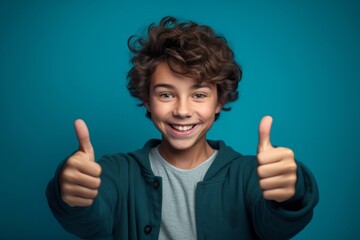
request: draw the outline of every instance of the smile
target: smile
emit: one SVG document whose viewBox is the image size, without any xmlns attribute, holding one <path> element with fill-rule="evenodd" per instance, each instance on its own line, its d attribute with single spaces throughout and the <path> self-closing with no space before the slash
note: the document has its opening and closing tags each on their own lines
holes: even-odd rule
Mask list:
<svg viewBox="0 0 360 240">
<path fill-rule="evenodd" d="M 173 128 L 175 130 L 182 132 L 186 132 L 191 130 L 196 126 L 195 124 L 191 125 L 180 125 L 170 124 L 171 128 Z"/>
</svg>

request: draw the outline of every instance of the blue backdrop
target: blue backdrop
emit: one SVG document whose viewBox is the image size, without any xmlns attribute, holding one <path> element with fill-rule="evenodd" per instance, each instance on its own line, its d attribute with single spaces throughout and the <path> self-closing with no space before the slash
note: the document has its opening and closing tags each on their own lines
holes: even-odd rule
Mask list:
<svg viewBox="0 0 360 240">
<path fill-rule="evenodd" d="M 141 147 L 147 139 L 160 136 L 150 122 L 144 117 L 145 111 L 137 106 L 126 90 L 126 74 L 129 68 L 129 52 L 127 48 L 127 37 L 140 32 L 151 22 L 158 22 L 164 15 L 171 15 L 209 25 L 227 38 L 243 68 L 244 76 L 240 86 L 241 98 L 232 105 L 232 112 L 224 112 L 209 134 L 209 138 L 222 140 L 244 154 L 255 154 L 257 142 L 257 127 L 261 116 L 269 114 L 274 117 L 272 140 L 274 144 L 293 148 L 298 159 L 302 161 L 312 170 L 318 181 L 321 196 L 312 223 L 294 239 L 359 239 L 360 191 L 359 128 L 360 100 L 360 5 L 357 1 L 213 1 L 145 1 L 9 1 L 0 2 L 0 184 L 0 239 L 76 239 L 62 229 L 50 212 L 45 197 L 45 187 L 60 162 L 78 147 L 72 122 L 77 118 L 85 119 L 89 127 L 97 158 L 106 153 L 130 151 Z"/>
</svg>

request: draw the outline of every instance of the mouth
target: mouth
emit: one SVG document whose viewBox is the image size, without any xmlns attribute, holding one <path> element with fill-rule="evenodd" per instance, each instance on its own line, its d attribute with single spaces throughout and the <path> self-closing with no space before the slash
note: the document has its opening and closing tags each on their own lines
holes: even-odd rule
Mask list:
<svg viewBox="0 0 360 240">
<path fill-rule="evenodd" d="M 196 124 L 186 125 L 185 125 L 169 124 L 171 128 L 179 132 L 186 133 L 184 132 L 188 132 L 195 128 L 197 126 Z"/>
</svg>

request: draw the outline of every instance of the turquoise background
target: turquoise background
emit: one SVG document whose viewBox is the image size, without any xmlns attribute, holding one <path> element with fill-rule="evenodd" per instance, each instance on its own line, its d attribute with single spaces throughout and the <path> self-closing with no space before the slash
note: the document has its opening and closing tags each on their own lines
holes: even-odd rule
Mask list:
<svg viewBox="0 0 360 240">
<path fill-rule="evenodd" d="M 257 127 L 261 117 L 267 114 L 274 116 L 272 139 L 274 144 L 293 148 L 298 159 L 302 161 L 312 170 L 318 181 L 321 199 L 311 223 L 294 239 L 359 239 L 360 191 L 359 127 L 360 101 L 360 1 L 187 1 L 17 1 L 0 2 L 0 184 L 0 239 L 76 239 L 62 229 L 50 212 L 45 197 L 46 185 L 60 162 L 78 147 L 72 123 L 77 118 L 83 118 L 88 124 L 97 158 L 106 153 L 131 151 L 142 146 L 147 139 L 160 136 L 145 115 L 144 109 L 136 106 L 136 101 L 130 97 L 126 89 L 126 74 L 129 69 L 129 52 L 126 45 L 128 36 L 141 32 L 150 22 L 158 22 L 164 15 L 172 15 L 210 25 L 226 37 L 243 69 L 244 75 L 240 86 L 241 98 L 235 103 L 231 104 L 232 112 L 223 112 L 209 134 L 209 138 L 222 140 L 244 154 L 255 154 L 257 142 Z"/>
</svg>

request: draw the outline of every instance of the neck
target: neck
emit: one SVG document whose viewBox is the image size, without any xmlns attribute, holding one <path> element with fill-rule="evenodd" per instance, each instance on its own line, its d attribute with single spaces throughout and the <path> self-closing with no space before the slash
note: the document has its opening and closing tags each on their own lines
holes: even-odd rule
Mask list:
<svg viewBox="0 0 360 240">
<path fill-rule="evenodd" d="M 168 162 L 172 165 L 178 168 L 186 170 L 192 169 L 199 165 L 208 159 L 212 155 L 214 151 L 205 139 L 197 143 L 190 148 L 182 150 L 183 149 L 176 149 L 171 146 L 168 142 L 163 139 L 159 147 L 159 151 L 162 157 Z"/>
</svg>

